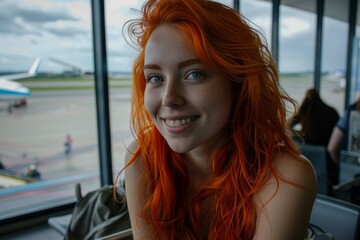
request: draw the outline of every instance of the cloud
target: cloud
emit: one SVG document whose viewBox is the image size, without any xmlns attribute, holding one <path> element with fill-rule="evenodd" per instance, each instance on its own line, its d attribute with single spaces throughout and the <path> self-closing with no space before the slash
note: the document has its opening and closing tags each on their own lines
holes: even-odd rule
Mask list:
<svg viewBox="0 0 360 240">
<path fill-rule="evenodd" d="M 42 23 L 51 22 L 55 22 L 60 20 L 71 21 L 78 21 L 79 19 L 71 15 L 70 14 L 69 12 L 65 11 L 59 11 L 52 9 L 45 11 L 45 9 L 32 8 L 30 9 L 22 8 L 20 7 L 24 5 L 20 5 L 19 4 L 20 8 L 14 8 L 13 11 L 14 16 L 20 17 L 26 21 L 33 22 Z"/>
<path fill-rule="evenodd" d="M 79 26 L 74 26 L 66 22 L 60 21 L 55 22 L 57 23 L 50 23 L 46 24 L 41 28 L 52 34 L 57 35 L 61 37 L 71 37 L 71 38 L 77 35 L 89 35 L 90 33 L 90 29 L 85 29 Z"/>
<path fill-rule="evenodd" d="M 294 37 L 301 34 L 306 31 L 310 29 L 311 29 L 310 24 L 308 21 L 305 21 L 297 17 L 284 17 L 286 18 L 282 18 L 280 22 L 281 23 L 280 30 L 280 38 L 287 38 Z"/>
<path fill-rule="evenodd" d="M 41 35 L 41 34 L 39 31 L 33 30 L 34 31 L 26 29 L 21 23 L 22 21 L 19 19 L 14 18 L 12 19 L 7 19 L 0 15 L 1 16 L 0 19 L 1 24 L 0 25 L 0 34 L 3 35 L 10 35 L 8 34 L 14 35 L 18 35 L 16 36 L 28 34 Z"/>
<path fill-rule="evenodd" d="M 43 31 L 49 30 L 46 28 L 47 24 L 52 24 L 56 23 L 60 21 L 65 22 L 70 22 L 74 24 L 80 20 L 79 18 L 72 14 L 65 8 L 46 7 L 35 1 L 30 5 L 25 1 L 21 2 L 17 1 L 3 0 L 5 1 L 0 1 L 0 34 L 15 35 L 19 36 L 22 35 L 35 35 L 39 36 L 43 35 Z M 69 35 L 64 32 L 65 36 Z"/>
</svg>

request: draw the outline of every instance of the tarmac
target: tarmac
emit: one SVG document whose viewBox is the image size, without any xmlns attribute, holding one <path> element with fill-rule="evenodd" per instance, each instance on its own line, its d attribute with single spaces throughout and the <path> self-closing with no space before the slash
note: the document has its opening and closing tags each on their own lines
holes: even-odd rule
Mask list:
<svg viewBox="0 0 360 240">
<path fill-rule="evenodd" d="M 98 151 L 95 95 L 93 91 L 84 90 L 80 91 L 59 91 L 35 92 L 28 98 L 26 107 L 20 108 L 14 108 L 10 115 L 7 111 L 7 103 L 0 102 L 0 159 L 6 170 L 18 176 L 23 176 L 28 172 L 28 167 L 32 164 L 36 165 L 38 170 L 41 174 L 41 180 L 22 186 L 0 189 L 0 215 L 4 217 L 15 209 L 18 210 L 19 206 L 24 206 L 23 197 L 27 197 L 27 204 L 24 209 L 29 208 L 33 203 L 35 208 L 39 201 L 44 203 L 53 200 L 60 201 L 69 197 L 74 197 L 74 182 L 82 182 L 84 193 L 99 186 L 99 156 Z M 112 149 L 112 162 L 114 175 L 122 169 L 125 152 L 125 147 L 132 139 L 129 125 L 130 119 L 130 89 L 117 89 L 110 92 L 110 101 Z M 64 144 L 66 134 L 70 134 L 73 139 L 72 152 L 67 157 Z M 67 177 L 68 181 L 60 180 Z"/>
</svg>

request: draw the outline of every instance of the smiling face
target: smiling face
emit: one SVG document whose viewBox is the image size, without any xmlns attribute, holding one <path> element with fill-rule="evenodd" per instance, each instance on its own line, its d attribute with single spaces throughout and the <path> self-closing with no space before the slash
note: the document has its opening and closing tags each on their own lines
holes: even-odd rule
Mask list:
<svg viewBox="0 0 360 240">
<path fill-rule="evenodd" d="M 145 58 L 144 73 L 146 81 L 145 98 L 144 96 L 145 107 L 157 128 L 169 145 L 175 152 L 182 153 L 194 153 L 197 151 L 208 154 L 215 145 L 225 137 L 223 133 L 231 113 L 232 97 L 231 84 L 229 80 L 222 78 L 203 65 L 193 51 L 186 43 L 182 32 L 174 26 L 170 25 L 161 25 L 154 30 L 150 37 L 145 50 Z"/>
</svg>

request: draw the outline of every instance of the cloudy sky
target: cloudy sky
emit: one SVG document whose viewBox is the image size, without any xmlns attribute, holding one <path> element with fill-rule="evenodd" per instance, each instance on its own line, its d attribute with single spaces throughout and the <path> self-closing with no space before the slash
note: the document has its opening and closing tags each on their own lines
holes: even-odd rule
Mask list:
<svg viewBox="0 0 360 240">
<path fill-rule="evenodd" d="M 17 71 L 26 70 L 37 56 L 42 57 L 43 61 L 39 71 L 62 71 L 64 67 L 49 60 L 51 57 L 79 67 L 85 71 L 92 71 L 93 67 L 91 22 L 91 11 L 90 0 L 0 0 L 0 71 Z M 315 15 L 286 7 L 281 7 L 280 50 L 280 70 L 284 72 L 313 71 L 315 39 Z M 136 51 L 126 44 L 122 36 L 122 26 L 127 20 L 137 16 L 131 8 L 139 9 L 142 4 L 143 0 L 106 0 L 106 15 L 108 58 L 108 66 L 110 71 L 131 71 L 131 67 Z M 324 34 L 323 69 L 328 70 L 344 69 L 344 64 L 346 55 L 347 31 L 347 25 L 336 20 L 326 19 Z M 269 40 L 270 32 L 271 5 L 266 2 L 251 0 L 241 0 L 241 11 L 264 35 Z M 221 0 L 227 4 L 231 6 L 232 0 Z"/>
</svg>

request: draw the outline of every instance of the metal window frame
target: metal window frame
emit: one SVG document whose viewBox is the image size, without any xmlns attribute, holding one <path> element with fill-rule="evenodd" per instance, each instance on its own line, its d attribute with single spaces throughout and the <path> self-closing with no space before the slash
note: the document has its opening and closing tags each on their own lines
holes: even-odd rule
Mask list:
<svg viewBox="0 0 360 240">
<path fill-rule="evenodd" d="M 92 14 L 93 40 L 94 62 L 94 71 L 95 83 L 96 103 L 97 125 L 98 138 L 99 156 L 101 186 L 113 184 L 112 167 L 112 152 L 111 135 L 110 118 L 108 73 L 107 64 L 106 39 L 105 10 L 105 1 L 101 0 L 91 0 Z"/>
</svg>

